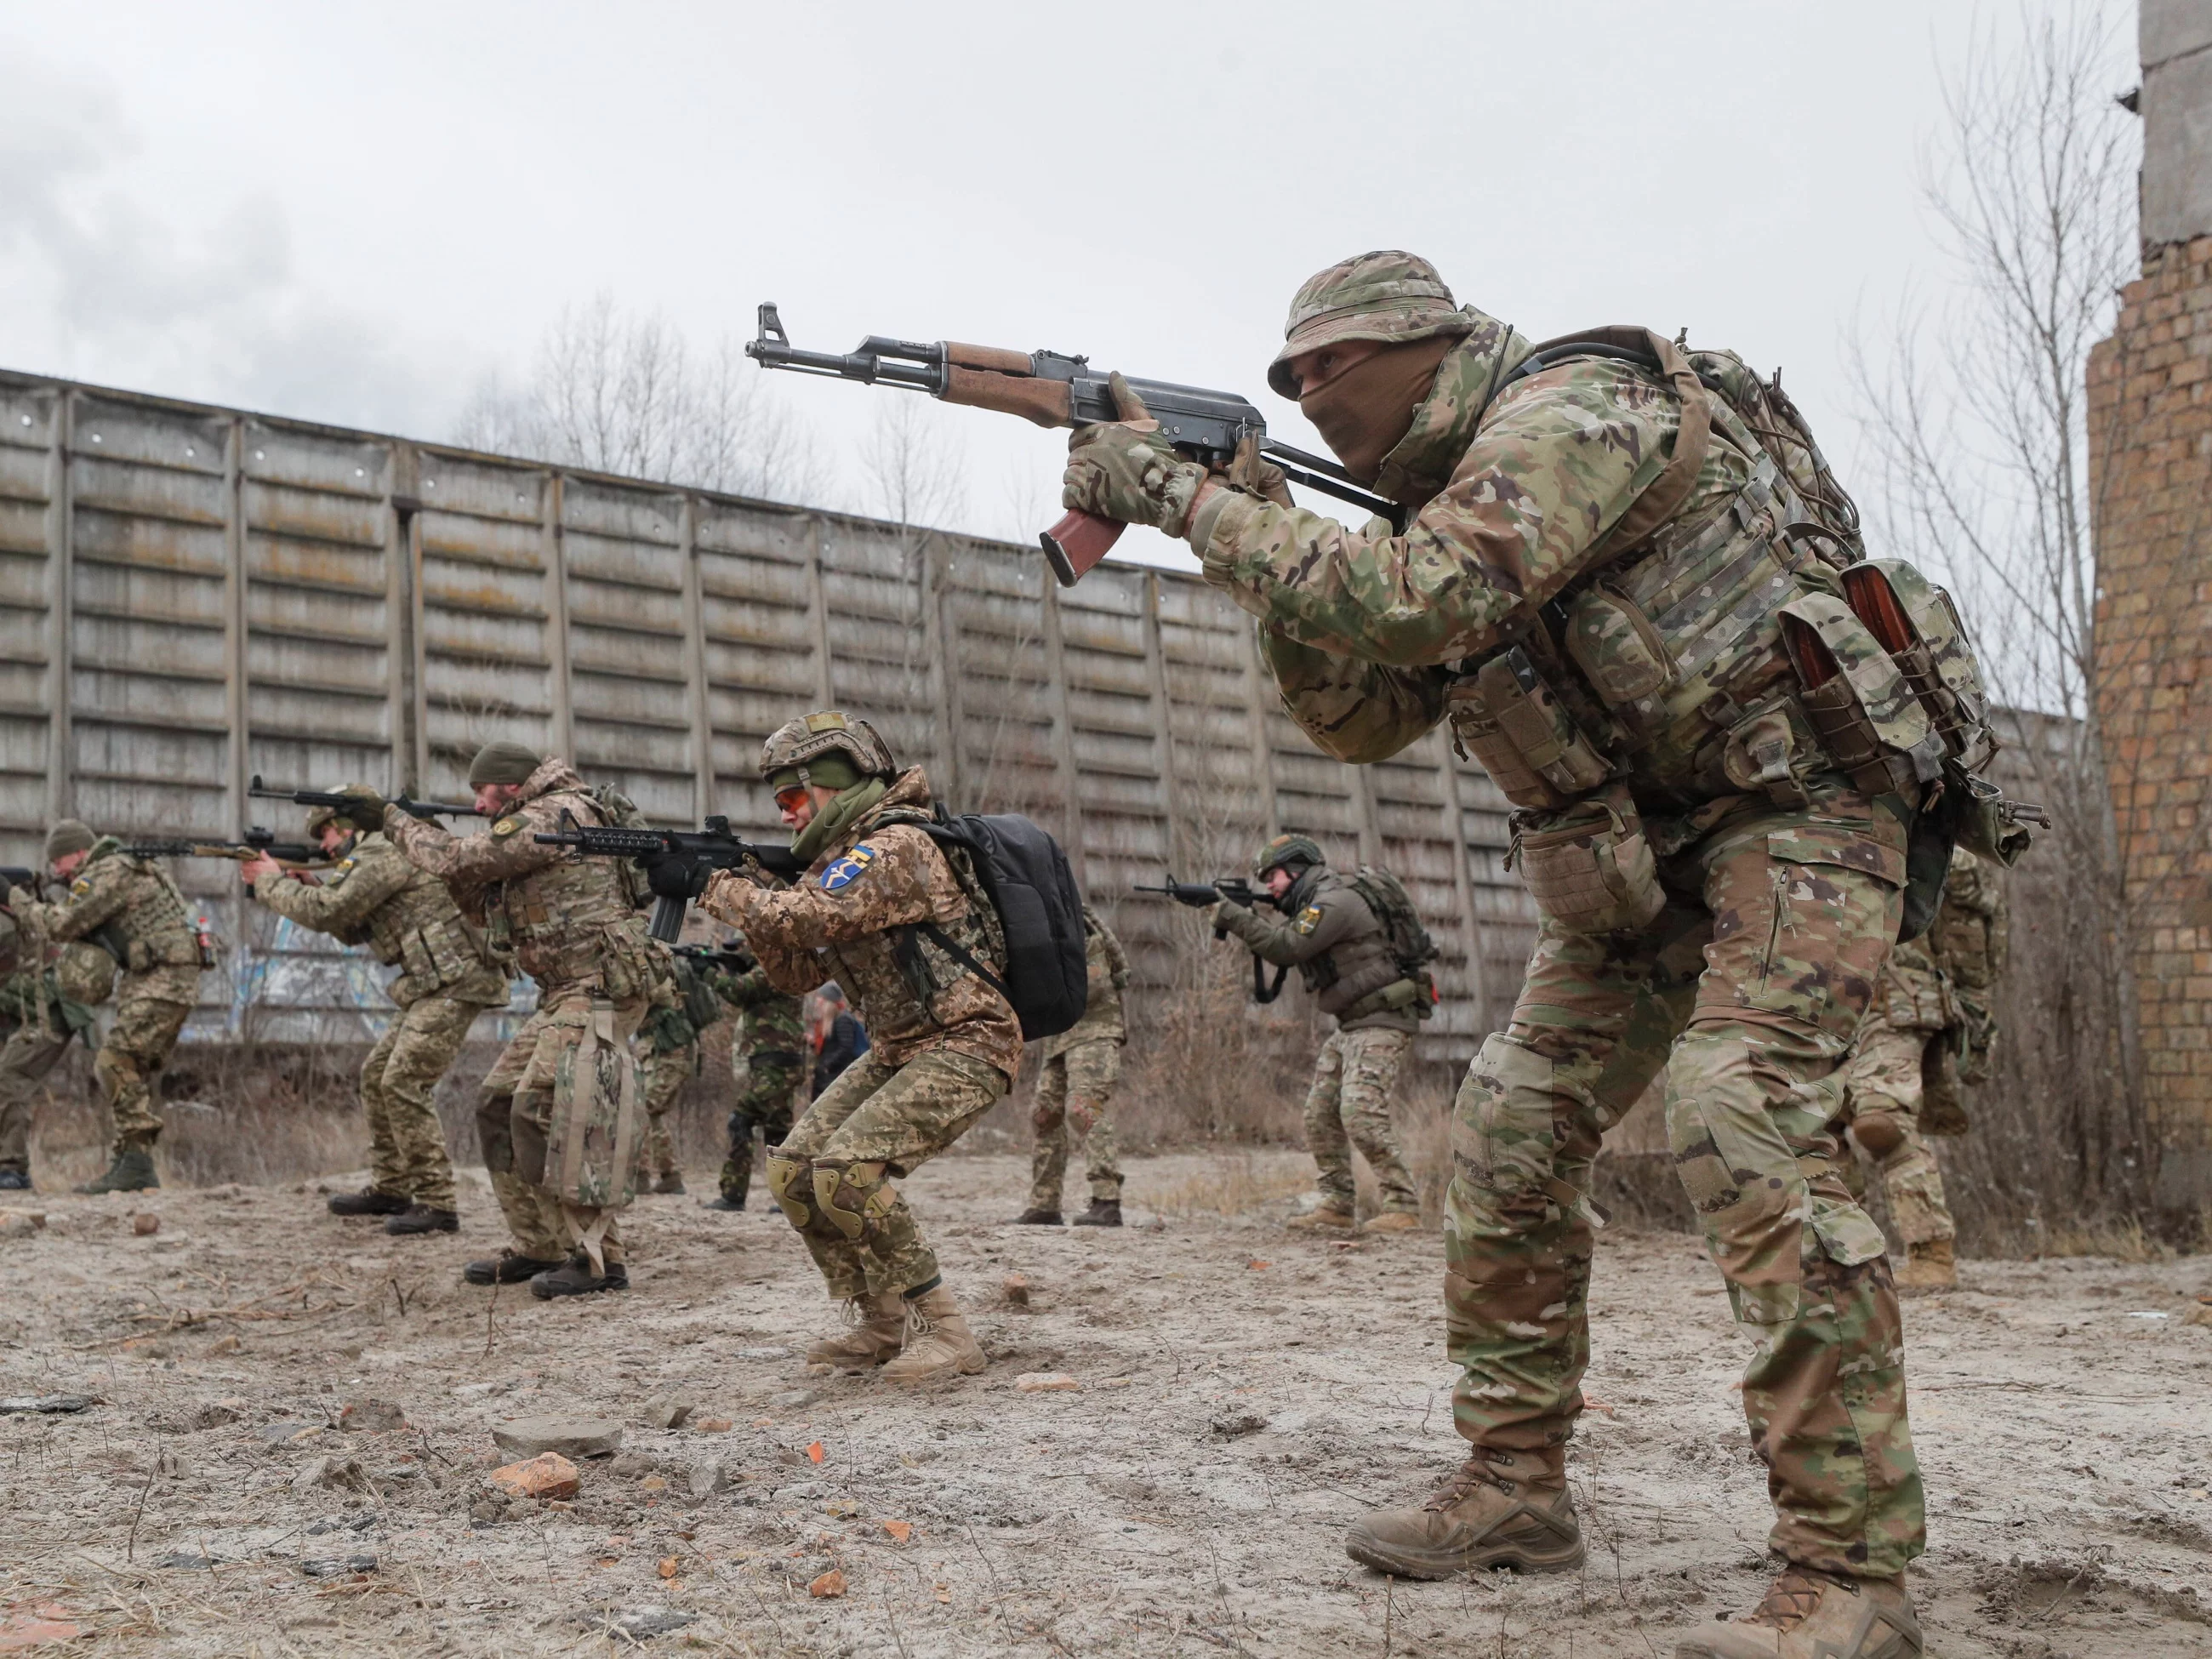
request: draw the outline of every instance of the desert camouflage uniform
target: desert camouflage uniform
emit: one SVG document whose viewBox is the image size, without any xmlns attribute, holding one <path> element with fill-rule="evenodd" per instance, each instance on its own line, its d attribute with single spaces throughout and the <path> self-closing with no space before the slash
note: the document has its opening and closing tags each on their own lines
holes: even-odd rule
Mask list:
<svg viewBox="0 0 2212 1659">
<path fill-rule="evenodd" d="M 1033 1149 L 1030 1208 L 1057 1212 L 1060 1208 L 1071 1137 L 1084 1142 L 1091 1197 L 1094 1201 L 1119 1203 L 1123 1176 L 1118 1160 L 1118 1141 L 1109 1109 L 1127 1036 L 1123 994 L 1130 975 L 1121 943 L 1086 905 L 1083 910 L 1086 937 L 1087 997 L 1084 1016 L 1068 1031 L 1045 1040 L 1032 1121 L 1036 1139 Z M 1089 1128 L 1072 1134 L 1067 1121 L 1071 1103 L 1079 1103 L 1079 1116 L 1088 1116 Z"/>
<path fill-rule="evenodd" d="M 477 1124 L 487 1166 L 518 1255 L 535 1260 L 558 1260 L 574 1249 L 611 1265 L 625 1261 L 617 1215 L 633 1198 L 637 1143 L 619 1144 L 624 1135 L 642 1136 L 635 1115 L 593 1110 L 589 1122 L 554 1122 L 556 1096 L 564 1091 L 590 1096 L 590 1085 L 573 1074 L 581 1055 L 617 1051 L 634 1092 L 637 1081 L 628 1043 L 654 1001 L 656 978 L 648 936 L 611 860 L 575 858 L 533 837 L 561 830 L 564 811 L 584 825 L 602 824 L 607 817 L 568 762 L 548 757 L 525 783 L 523 795 L 487 833 L 458 839 L 436 824 L 387 807 L 384 830 L 412 863 L 446 881 L 466 915 L 483 917 L 494 955 L 508 955 L 538 984 L 538 1005 L 480 1085 Z M 562 1148 L 586 1159 L 571 1181 L 549 1153 Z"/>
<path fill-rule="evenodd" d="M 1928 1136 L 1963 1133 L 1967 1125 L 1958 1096 L 1962 1049 L 1973 1080 L 1979 1080 L 1997 1033 L 1990 994 L 2007 963 L 2009 919 L 2002 888 L 1990 865 L 1960 848 L 1954 852 L 1942 904 L 1926 936 L 1896 946 L 1886 965 L 1871 1010 L 1857 1032 L 1844 1076 L 1845 1118 L 1853 1137 L 1872 1156 L 1899 1236 L 1909 1246 L 1954 1238 L 1936 1152 Z M 1863 1192 L 1863 1174 L 1856 1158 L 1845 1158 L 1843 1166 L 1856 1194 Z"/>
<path fill-rule="evenodd" d="M 749 1190 L 754 1158 L 753 1136 L 757 1127 L 767 1147 L 778 1146 L 791 1133 L 799 1096 L 805 1083 L 805 1034 L 801 1000 L 771 986 L 765 969 L 757 965 L 741 974 L 717 974 L 714 983 L 718 994 L 738 1011 L 738 1023 L 731 1049 L 732 1079 L 738 1093 L 727 1120 L 728 1152 L 720 1176 L 720 1193 L 732 1202 L 744 1202 Z"/>
<path fill-rule="evenodd" d="M 733 873 L 717 876 L 701 902 L 710 914 L 741 929 L 774 988 L 797 996 L 835 977 L 859 1011 L 874 1045 L 814 1103 L 767 1162 L 769 1188 L 806 1243 L 836 1299 L 898 1294 L 915 1300 L 939 1285 L 939 1264 L 890 1178 L 903 1176 L 949 1146 L 1006 1092 L 1022 1059 L 1019 1023 L 1005 999 L 920 931 L 932 922 L 980 962 L 1004 963 L 997 916 L 972 901 L 945 854 L 913 823 L 927 817 L 931 796 L 921 768 L 902 771 L 880 801 L 836 836 L 792 890 L 770 892 Z"/>
<path fill-rule="evenodd" d="M 1802 511 L 1741 426 L 1687 381 L 1618 361 L 1582 356 L 1507 383 L 1532 346 L 1505 325 L 1468 308 L 1469 334 L 1443 358 L 1431 392 L 1382 466 L 1377 489 L 1415 509 L 1404 534 L 1377 520 L 1361 530 L 1232 490 L 1201 503 L 1189 530 L 1208 580 L 1261 619 L 1261 646 L 1293 715 L 1322 750 L 1353 763 L 1387 759 L 1462 707 L 1457 665 L 1522 641 L 1585 728 L 1624 730 L 1610 777 L 1631 790 L 1662 879 L 1665 906 L 1640 926 L 1607 933 L 1569 933 L 1545 920 L 1510 1027 L 1486 1042 L 1457 1098 L 1447 1216 L 1447 1313 L 1459 1431 L 1477 1445 L 1532 1450 L 1565 1442 L 1583 1405 L 1592 1218 L 1581 1190 L 1601 1135 L 1663 1066 L 1673 1153 L 1739 1317 L 1759 1339 L 1742 1388 L 1754 1446 L 1769 1469 L 1778 1551 L 1807 1566 L 1878 1578 L 1896 1575 L 1924 1546 L 1921 1485 L 1906 1419 L 1901 1320 L 1881 1234 L 1850 1197 L 1838 1165 L 1841 1063 L 1899 928 L 1910 803 L 1855 791 L 1794 720 L 1751 717 L 1784 673 L 1777 609 L 1794 592 L 1834 596 L 1837 581 L 1809 546 L 1777 533 Z M 1539 610 L 1601 563 L 1662 641 L 1705 628 L 1695 661 L 1668 655 L 1661 690 L 1613 670 L 1638 642 L 1618 635 L 1554 640 Z M 1711 423 L 1710 444 L 1669 470 L 1687 407 Z M 1888 704 L 1881 717 L 1909 728 L 1917 708 Z M 1706 696 L 1699 675 L 1747 671 Z M 1471 745 L 1493 736 L 1473 720 L 1458 729 Z"/>
<path fill-rule="evenodd" d="M 453 1211 L 457 1204 L 452 1168 L 434 1101 L 437 1086 L 458 1054 L 479 1012 L 507 1001 L 507 977 L 495 964 L 480 933 L 465 921 L 443 881 L 413 866 L 383 834 L 356 835 L 330 872 L 313 884 L 279 872 L 263 875 L 254 884 L 254 896 L 264 907 L 301 926 L 332 935 L 348 945 L 368 945 L 379 963 L 402 969 L 388 992 L 398 1012 L 364 1061 L 357 1085 L 371 1139 L 371 1188 L 434 1210 Z"/>
<path fill-rule="evenodd" d="M 113 1021 L 94 1058 L 94 1073 L 111 1118 L 114 1151 L 151 1150 L 163 1126 L 152 1104 L 154 1085 L 194 1005 L 201 971 L 199 945 L 181 893 L 158 863 L 126 856 L 113 837 L 103 837 L 93 847 L 63 901 L 17 906 L 17 916 L 27 931 L 55 945 L 82 940 L 107 951 L 118 966 Z"/>
<path fill-rule="evenodd" d="M 1418 1212 L 1419 1194 L 1397 1146 L 1391 1119 L 1392 1091 L 1418 1026 L 1418 1016 L 1402 1001 L 1394 1007 L 1383 994 L 1407 981 L 1391 950 L 1383 924 L 1350 883 L 1324 865 L 1313 865 L 1285 896 L 1285 915 L 1272 915 L 1224 900 L 1215 911 L 1215 925 L 1238 938 L 1267 963 L 1297 965 L 1322 1011 L 1338 1022 L 1318 1054 L 1304 1113 L 1305 1135 L 1317 1170 L 1317 1189 L 1324 1206 L 1349 1213 L 1355 1205 L 1352 1148 L 1356 1146 L 1376 1175 L 1384 1212 Z"/>
</svg>

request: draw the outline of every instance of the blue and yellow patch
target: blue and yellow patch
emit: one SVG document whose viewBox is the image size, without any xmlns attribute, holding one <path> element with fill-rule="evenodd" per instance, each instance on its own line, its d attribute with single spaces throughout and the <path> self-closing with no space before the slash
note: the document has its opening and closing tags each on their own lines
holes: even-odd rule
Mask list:
<svg viewBox="0 0 2212 1659">
<path fill-rule="evenodd" d="M 839 892 L 860 877 L 878 855 L 870 845 L 862 842 L 826 867 L 818 878 L 818 884 L 823 891 Z"/>
<path fill-rule="evenodd" d="M 1308 906 L 1302 909 L 1293 923 L 1294 931 L 1303 936 L 1310 936 L 1316 931 L 1322 919 L 1322 913 L 1318 907 Z"/>
</svg>

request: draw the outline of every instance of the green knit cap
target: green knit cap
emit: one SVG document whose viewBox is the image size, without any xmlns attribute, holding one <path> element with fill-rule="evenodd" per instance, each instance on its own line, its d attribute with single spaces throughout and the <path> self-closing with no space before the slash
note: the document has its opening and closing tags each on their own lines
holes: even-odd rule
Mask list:
<svg viewBox="0 0 2212 1659">
<path fill-rule="evenodd" d="M 489 784 L 518 785 L 527 781 L 543 763 L 542 757 L 525 744 L 507 740 L 498 740 L 484 744 L 471 763 L 467 781 L 472 789 Z"/>
<path fill-rule="evenodd" d="M 45 845 L 45 855 L 49 865 L 70 854 L 90 850 L 97 838 L 92 830 L 82 821 L 71 817 L 65 817 L 56 822 L 49 830 Z"/>
</svg>

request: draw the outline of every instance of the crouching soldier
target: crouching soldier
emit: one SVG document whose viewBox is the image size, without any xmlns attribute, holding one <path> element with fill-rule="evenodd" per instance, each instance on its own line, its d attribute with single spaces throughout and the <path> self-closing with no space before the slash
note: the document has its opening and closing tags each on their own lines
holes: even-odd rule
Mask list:
<svg viewBox="0 0 2212 1659">
<path fill-rule="evenodd" d="M 443 881 L 414 866 L 381 831 L 381 810 L 362 808 L 366 825 L 330 806 L 315 806 L 307 815 L 307 832 L 334 862 L 322 878 L 288 872 L 266 855 L 246 862 L 240 871 L 258 901 L 280 916 L 351 945 L 367 944 L 379 963 L 402 969 L 388 990 L 398 1012 L 364 1062 L 357 1085 L 371 1143 L 371 1180 L 365 1190 L 331 1197 L 330 1212 L 341 1216 L 383 1216 L 387 1234 L 410 1237 L 458 1231 L 454 1178 L 434 1097 L 439 1084 L 456 1058 L 478 1014 L 508 1000 L 507 976 L 495 963 L 480 930 L 467 923 Z"/>
<path fill-rule="evenodd" d="M 540 1298 L 626 1289 L 629 1282 L 617 1216 L 632 1198 L 642 1124 L 640 1075 L 629 1043 L 653 1002 L 656 975 L 644 921 L 615 861 L 569 857 L 534 836 L 560 831 L 566 816 L 586 826 L 606 823 L 610 814 L 564 759 L 540 757 L 518 743 L 494 742 L 477 753 L 469 773 L 477 809 L 494 820 L 487 833 L 457 839 L 439 825 L 383 805 L 383 832 L 414 866 L 445 880 L 465 910 L 483 916 L 492 951 L 513 959 L 538 984 L 538 1006 L 481 1083 L 477 1124 L 489 1172 L 514 1244 L 499 1258 L 468 1263 L 464 1275 L 471 1284 L 527 1281 Z"/>
<path fill-rule="evenodd" d="M 890 1378 L 908 1382 L 982 1370 L 986 1360 L 892 1182 L 947 1148 L 1006 1091 L 1022 1056 L 1020 1023 L 994 981 L 1006 960 L 1000 927 L 960 853 L 945 851 L 916 825 L 931 821 L 931 795 L 921 769 L 899 769 L 885 744 L 866 723 L 830 710 L 791 721 L 769 738 L 761 763 L 805 872 L 792 889 L 771 891 L 749 875 L 725 872 L 711 881 L 701 902 L 712 915 L 740 928 L 774 986 L 799 994 L 834 976 L 859 1007 L 873 1046 L 818 1097 L 768 1161 L 769 1188 L 809 1247 L 831 1294 L 849 1303 L 854 1328 L 810 1348 L 808 1360 L 858 1370 L 881 1364 Z"/>
</svg>

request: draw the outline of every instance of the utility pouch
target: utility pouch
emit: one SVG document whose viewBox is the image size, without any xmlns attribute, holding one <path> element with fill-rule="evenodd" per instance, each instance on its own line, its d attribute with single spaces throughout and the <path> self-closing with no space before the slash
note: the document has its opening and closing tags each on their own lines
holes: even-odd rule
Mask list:
<svg viewBox="0 0 2212 1659">
<path fill-rule="evenodd" d="M 1474 759 L 1511 805 L 1526 809 L 1548 809 L 1565 805 L 1568 798 L 1529 765 L 1510 738 L 1502 731 L 1475 674 L 1468 674 L 1451 683 L 1445 694 L 1445 709 L 1453 728 L 1455 747 L 1462 757 Z"/>
<path fill-rule="evenodd" d="M 107 951 L 86 940 L 66 943 L 62 948 L 54 969 L 57 993 L 63 1000 L 88 1007 L 105 1002 L 113 993 L 118 963 Z"/>
<path fill-rule="evenodd" d="M 1780 609 L 1783 642 L 1802 688 L 1799 702 L 1831 761 L 1866 795 L 1906 794 L 1938 775 L 1944 749 L 1889 653 L 1842 600 L 1827 593 L 1802 594 Z"/>
<path fill-rule="evenodd" d="M 1559 806 L 1604 782 L 1610 769 L 1522 647 L 1515 644 L 1483 663 L 1474 677 L 1477 693 L 1500 741 L 1514 753 L 1512 769 L 1523 775 L 1532 773 L 1545 785 L 1548 799 L 1530 804 Z"/>
<path fill-rule="evenodd" d="M 637 1158 L 642 1139 L 640 1067 L 629 1045 L 617 1036 L 612 1003 L 594 997 L 578 1041 L 562 1049 L 556 1063 L 545 1152 L 544 1186 L 560 1200 L 580 1206 L 620 1208 L 634 1198 Z"/>
<path fill-rule="evenodd" d="M 1722 769 L 1731 784 L 1747 793 L 1763 792 L 1779 806 L 1804 805 L 1808 799 L 1805 779 L 1821 764 L 1826 744 L 1809 723 L 1809 714 L 1785 696 L 1758 708 L 1737 720 L 1727 732 Z"/>
<path fill-rule="evenodd" d="M 1990 722 L 1987 695 L 1977 659 L 1950 596 L 1905 560 L 1881 560 L 1857 564 L 1840 573 L 1840 581 L 1850 608 L 1892 656 L 1908 686 L 1933 725 L 1950 757 L 1967 772 L 1980 772 L 2000 746 Z"/>
<path fill-rule="evenodd" d="M 1601 583 L 1589 586 L 1573 601 L 1565 616 L 1563 644 L 1567 652 L 1607 706 L 1632 716 L 1656 714 L 1644 706 L 1675 680 L 1675 666 L 1656 627 L 1633 599 Z"/>
<path fill-rule="evenodd" d="M 1523 881 L 1540 910 L 1565 933 L 1595 934 L 1642 928 L 1657 916 L 1666 902 L 1637 806 L 1624 786 L 1617 786 L 1555 813 L 1517 813 L 1508 863 L 1518 863 Z"/>
</svg>

